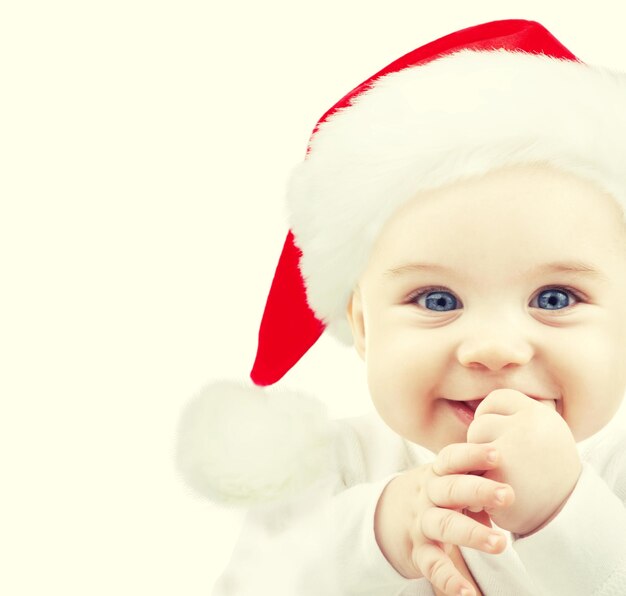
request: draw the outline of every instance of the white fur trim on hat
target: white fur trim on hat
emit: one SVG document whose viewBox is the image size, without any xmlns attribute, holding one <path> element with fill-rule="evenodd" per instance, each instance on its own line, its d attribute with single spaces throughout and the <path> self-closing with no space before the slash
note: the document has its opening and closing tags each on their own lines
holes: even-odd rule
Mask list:
<svg viewBox="0 0 626 596">
<path fill-rule="evenodd" d="M 307 287 L 307 300 L 318 318 L 326 322 L 331 333 L 347 344 L 352 341 L 345 315 L 347 301 L 367 263 L 373 244 L 388 216 L 419 191 L 436 188 L 463 178 L 481 175 L 495 168 L 519 163 L 546 162 L 598 184 L 625 205 L 626 175 L 626 75 L 577 62 L 521 52 L 464 50 L 450 56 L 384 76 L 354 100 L 352 105 L 333 114 L 313 135 L 307 159 L 294 170 L 289 185 L 287 202 L 296 243 L 303 253 L 299 264 Z"/>
<path fill-rule="evenodd" d="M 332 464 L 333 428 L 323 403 L 309 396 L 278 390 L 269 391 L 256 387 L 246 387 L 230 382 L 218 382 L 205 387 L 188 403 L 181 416 L 179 424 L 176 457 L 177 469 L 190 487 L 200 494 L 220 503 L 245 505 L 282 498 L 298 493 L 324 478 Z"/>
</svg>

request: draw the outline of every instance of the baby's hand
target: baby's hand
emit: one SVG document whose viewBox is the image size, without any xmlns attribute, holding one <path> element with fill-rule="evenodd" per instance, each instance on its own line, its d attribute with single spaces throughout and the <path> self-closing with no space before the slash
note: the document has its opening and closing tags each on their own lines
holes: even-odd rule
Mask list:
<svg viewBox="0 0 626 596">
<path fill-rule="evenodd" d="M 540 402 L 518 391 L 507 389 L 499 389 L 492 392 L 481 402 L 476 411 L 474 420 L 468 428 L 467 441 L 473 443 L 485 443 L 496 448 L 501 456 L 500 466 L 485 473 L 485 477 L 509 484 L 515 492 L 515 502 L 511 507 L 494 512 L 491 518 L 497 526 L 518 534 L 532 533 L 547 523 L 561 509 L 576 485 L 582 466 L 573 435 L 563 418 L 556 412 L 554 401 Z"/>
<path fill-rule="evenodd" d="M 434 462 L 413 469 L 394 478 L 384 490 L 378 503 L 375 519 L 375 531 L 377 542 L 387 559 L 399 573 L 408 578 L 426 577 L 433 586 L 450 596 L 458 596 L 464 587 L 473 596 L 475 591 L 469 582 L 454 565 L 445 550 L 445 545 L 458 545 L 470 547 L 493 554 L 502 552 L 506 546 L 506 539 L 501 533 L 492 531 L 488 514 L 506 507 L 515 499 L 510 486 L 468 472 L 480 470 L 490 470 L 498 465 L 499 453 L 494 461 L 488 460 L 488 453 L 497 451 L 490 445 L 450 444 L 442 449 Z M 460 512 L 466 508 L 475 513 L 470 516 Z"/>
</svg>

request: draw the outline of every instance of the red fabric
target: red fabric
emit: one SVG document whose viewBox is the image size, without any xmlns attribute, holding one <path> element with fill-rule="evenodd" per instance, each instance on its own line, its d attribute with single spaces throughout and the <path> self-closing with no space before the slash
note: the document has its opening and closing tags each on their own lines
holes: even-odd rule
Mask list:
<svg viewBox="0 0 626 596">
<path fill-rule="evenodd" d="M 301 253 L 295 244 L 293 234 L 289 230 L 269 294 L 260 328 L 257 354 L 251 374 L 252 381 L 258 385 L 269 385 L 278 381 L 308 350 L 317 340 L 325 328 L 324 324 L 315 317 L 307 302 L 304 282 L 298 266 Z M 350 105 L 352 99 L 369 88 L 375 80 L 387 74 L 432 61 L 442 56 L 464 49 L 488 51 L 498 49 L 548 55 L 557 58 L 573 60 L 578 59 L 539 23 L 525 20 L 504 20 L 490 22 L 461 30 L 445 36 L 412 51 L 391 63 L 355 88 L 342 98 L 321 117 L 312 134 L 316 132 L 320 124 L 338 110 Z"/>
<path fill-rule="evenodd" d="M 317 341 L 325 326 L 317 319 L 307 303 L 305 287 L 298 266 L 301 252 L 295 245 L 291 230 L 287 236 L 273 280 L 260 328 L 257 355 L 251 374 L 251 379 L 257 385 L 265 386 L 277 382 L 301 357 Z"/>
<path fill-rule="evenodd" d="M 320 124 L 337 110 L 350 105 L 352 99 L 369 88 L 375 80 L 385 75 L 428 62 L 463 49 L 480 50 L 484 51 L 500 49 L 547 55 L 557 58 L 577 60 L 575 56 L 556 39 L 550 32 L 537 22 L 524 20 L 501 20 L 487 23 L 463 29 L 440 38 L 410 52 L 391 63 L 359 85 L 342 98 L 321 117 L 314 130 L 313 135 Z"/>
</svg>

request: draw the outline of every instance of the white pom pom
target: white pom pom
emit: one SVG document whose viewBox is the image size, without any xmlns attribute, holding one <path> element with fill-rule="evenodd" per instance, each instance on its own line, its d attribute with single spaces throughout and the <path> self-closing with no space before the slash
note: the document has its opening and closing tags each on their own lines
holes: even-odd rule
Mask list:
<svg viewBox="0 0 626 596">
<path fill-rule="evenodd" d="M 332 426 L 326 414 L 326 408 L 320 401 L 303 394 L 281 391 L 271 392 L 255 387 L 246 387 L 230 382 L 217 382 L 202 389 L 183 411 L 180 422 L 176 458 L 177 467 L 188 485 L 198 492 L 214 501 L 233 504 L 250 504 L 261 501 L 267 501 L 297 493 L 310 486 L 329 469 L 331 456 Z"/>
</svg>

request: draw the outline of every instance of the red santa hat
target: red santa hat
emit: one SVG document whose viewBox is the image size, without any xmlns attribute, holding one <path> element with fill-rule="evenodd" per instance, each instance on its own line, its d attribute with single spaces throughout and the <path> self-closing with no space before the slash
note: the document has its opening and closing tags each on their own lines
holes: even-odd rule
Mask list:
<svg viewBox="0 0 626 596">
<path fill-rule="evenodd" d="M 305 160 L 293 170 L 287 193 L 290 227 L 268 297 L 260 328 L 257 356 L 250 376 L 255 386 L 268 386 L 278 381 L 306 353 L 325 329 L 343 343 L 352 342 L 345 311 L 352 292 L 367 263 L 374 242 L 388 217 L 419 191 L 431 189 L 511 164 L 545 162 L 594 182 L 626 206 L 626 167 L 626 75 L 582 63 L 538 22 L 520 20 L 503 20 L 467 28 L 438 39 L 399 58 L 349 92 L 323 115 L 312 133 Z M 221 385 L 204 389 L 184 412 L 180 433 L 179 468 L 191 486 L 220 501 L 247 502 L 300 490 L 318 476 L 328 462 L 332 424 L 324 422 L 323 408 L 302 397 L 255 391 L 244 396 Z M 253 449 L 256 464 L 263 460 L 264 472 L 250 482 L 248 465 L 234 466 L 232 453 L 242 461 L 247 448 Z M 223 431 L 226 419 L 229 425 L 246 424 L 224 442 Z M 262 446 L 269 455 L 258 458 Z M 296 462 L 308 462 L 303 471 Z"/>
</svg>

